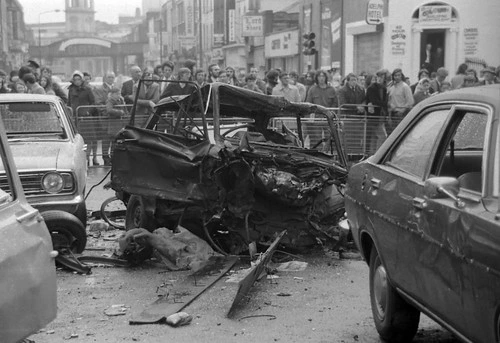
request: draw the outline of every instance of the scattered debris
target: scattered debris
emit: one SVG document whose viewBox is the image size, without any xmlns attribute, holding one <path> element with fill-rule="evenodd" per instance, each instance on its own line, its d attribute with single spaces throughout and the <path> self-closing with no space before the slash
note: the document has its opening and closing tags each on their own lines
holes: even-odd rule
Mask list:
<svg viewBox="0 0 500 343">
<path fill-rule="evenodd" d="M 94 232 L 100 232 L 107 231 L 110 229 L 110 225 L 105 222 L 102 220 L 94 220 L 96 221 L 92 221 L 89 225 L 89 232 L 93 233 Z"/>
<path fill-rule="evenodd" d="M 255 318 L 262 317 L 266 317 L 270 318 L 267 320 L 275 320 L 277 317 L 274 315 L 270 315 L 263 314 L 259 315 L 251 315 L 242 317 L 237 320 L 240 321 L 244 319 Z"/>
<path fill-rule="evenodd" d="M 275 295 L 283 297 L 287 296 L 291 296 L 291 293 L 281 292 L 279 293 L 278 293 Z"/>
<path fill-rule="evenodd" d="M 163 323 L 169 315 L 179 312 L 187 306 L 231 269 L 239 258 L 233 256 L 229 257 L 216 256 L 212 256 L 201 269 L 189 275 L 182 280 L 177 282 L 170 288 L 166 294 L 158 299 L 141 313 L 132 317 L 129 322 L 131 324 L 146 324 Z"/>
<path fill-rule="evenodd" d="M 77 338 L 80 336 L 76 333 L 73 333 L 68 336 L 63 337 L 64 340 L 68 340 L 70 339 Z"/>
<path fill-rule="evenodd" d="M 159 260 L 164 263 L 169 270 L 180 270 L 187 269 L 196 270 L 200 268 L 210 257 L 215 255 L 215 253 L 208 243 L 181 226 L 178 226 L 175 232 L 164 227 L 157 229 L 152 233 L 142 228 L 133 229 L 126 232 L 118 239 L 120 249 L 124 256 L 130 261 L 134 263 L 139 263 L 148 258 L 153 254 Z"/>
<path fill-rule="evenodd" d="M 128 307 L 123 304 L 116 304 L 118 305 L 113 305 L 103 311 L 108 316 L 116 316 L 125 315 L 129 307 Z"/>
<path fill-rule="evenodd" d="M 175 327 L 182 326 L 190 324 L 192 320 L 192 316 L 185 312 L 178 312 L 171 315 L 166 318 L 166 323 L 171 326 Z"/>
<path fill-rule="evenodd" d="M 280 233 L 266 251 L 260 256 L 256 262 L 248 271 L 245 277 L 240 281 L 238 286 L 238 290 L 231 306 L 228 312 L 227 317 L 232 317 L 238 305 L 241 301 L 248 293 L 250 289 L 259 276 L 264 272 L 265 268 L 269 262 L 275 249 L 280 242 L 284 235 L 286 234 L 287 230 L 285 230 Z"/>
<path fill-rule="evenodd" d="M 302 271 L 306 269 L 308 264 L 307 262 L 297 261 L 291 261 L 287 262 L 281 263 L 276 266 L 275 267 L 276 270 L 282 272 L 293 272 Z"/>
</svg>

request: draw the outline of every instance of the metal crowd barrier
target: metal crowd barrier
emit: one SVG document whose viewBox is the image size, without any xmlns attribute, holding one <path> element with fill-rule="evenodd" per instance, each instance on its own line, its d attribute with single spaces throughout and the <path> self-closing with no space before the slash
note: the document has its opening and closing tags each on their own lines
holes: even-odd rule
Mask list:
<svg viewBox="0 0 500 343">
<path fill-rule="evenodd" d="M 90 105 L 86 106 L 79 106 L 74 114 L 75 124 L 78 131 L 83 137 L 88 149 L 96 149 L 95 154 L 92 150 L 92 156 L 98 156 L 102 158 L 109 156 L 109 147 L 115 136 L 118 131 L 129 124 L 130 116 L 130 111 L 133 105 L 120 105 L 114 106 L 114 109 L 123 111 L 121 113 L 115 112 L 111 115 L 108 113 L 105 105 Z M 135 126 L 139 127 L 143 126 L 150 115 L 152 111 L 150 110 L 142 115 L 136 115 Z"/>
</svg>

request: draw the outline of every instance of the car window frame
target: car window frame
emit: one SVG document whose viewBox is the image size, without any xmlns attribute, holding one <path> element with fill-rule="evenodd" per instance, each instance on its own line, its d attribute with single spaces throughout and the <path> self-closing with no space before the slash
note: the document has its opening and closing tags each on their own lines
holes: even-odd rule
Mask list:
<svg viewBox="0 0 500 343">
<path fill-rule="evenodd" d="M 492 189 L 493 184 L 491 184 L 492 180 L 488 176 L 493 175 L 494 171 L 490 169 L 495 165 L 488 165 L 489 157 L 495 154 L 491 150 L 496 148 L 490 143 L 493 133 L 492 127 L 493 123 L 493 116 L 494 110 L 489 106 L 481 104 L 457 104 L 452 107 L 447 127 L 453 125 L 450 121 L 454 121 L 458 112 L 463 112 L 464 114 L 472 112 L 477 113 L 482 113 L 487 116 L 487 120 L 484 137 L 482 162 L 481 171 L 481 175 L 483 182 L 481 192 L 477 192 L 464 188 L 460 188 L 461 193 L 464 193 L 468 195 L 476 194 L 480 194 L 479 198 L 488 197 L 488 190 Z M 438 146 L 440 151 L 437 152 L 431 165 L 431 169 L 427 178 L 431 176 L 433 165 L 437 158 L 439 153 L 441 153 L 440 162 L 438 163 L 442 164 L 446 153 L 446 149 L 455 133 L 459 124 L 458 122 L 452 133 L 450 132 L 442 136 L 442 140 Z M 439 171 L 442 166 L 436 167 Z"/>
<path fill-rule="evenodd" d="M 424 181 L 429 177 L 433 162 L 438 151 L 440 142 L 443 138 L 445 129 L 449 126 L 453 111 L 453 104 L 447 103 L 440 103 L 438 104 L 434 104 L 421 110 L 411 121 L 399 135 L 396 140 L 392 143 L 390 147 L 378 162 L 379 167 L 388 168 L 399 176 L 406 175 L 406 178 L 411 179 L 423 184 Z M 432 112 L 440 111 L 441 110 L 448 110 L 447 118 L 445 120 L 442 126 L 438 132 L 437 138 L 434 143 L 429 156 L 433 156 L 427 162 L 422 176 L 417 176 L 390 165 L 386 164 L 391 157 L 393 153 L 417 123 L 425 116 Z"/>
</svg>

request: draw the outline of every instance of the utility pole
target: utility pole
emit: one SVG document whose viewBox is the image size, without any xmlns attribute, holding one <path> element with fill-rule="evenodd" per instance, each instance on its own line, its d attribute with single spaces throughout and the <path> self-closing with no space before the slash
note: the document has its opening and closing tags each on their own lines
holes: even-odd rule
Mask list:
<svg viewBox="0 0 500 343">
<path fill-rule="evenodd" d="M 199 62 L 198 67 L 203 70 L 203 45 L 202 26 L 202 1 L 198 0 L 198 12 L 199 38 Z"/>
</svg>

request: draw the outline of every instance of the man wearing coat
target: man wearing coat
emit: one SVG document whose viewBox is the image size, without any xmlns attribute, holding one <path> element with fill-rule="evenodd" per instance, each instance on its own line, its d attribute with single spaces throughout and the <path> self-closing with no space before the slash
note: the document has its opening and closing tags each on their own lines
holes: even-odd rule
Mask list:
<svg viewBox="0 0 500 343">
<path fill-rule="evenodd" d="M 145 123 L 147 119 L 152 112 L 155 105 L 158 101 L 160 97 L 160 85 L 156 82 L 153 81 L 153 71 L 147 68 L 144 73 L 144 79 L 138 92 L 138 95 L 136 111 L 135 113 L 139 123 Z M 134 86 L 134 94 L 137 89 L 138 85 Z M 145 121 L 140 122 L 141 115 Z M 147 79 L 149 81 L 144 81 Z"/>
<path fill-rule="evenodd" d="M 363 106 L 348 106 L 351 105 L 359 105 L 364 103 L 365 99 L 365 93 L 363 89 L 358 84 L 356 75 L 352 73 L 347 75 L 345 81 L 345 85 L 339 89 L 338 94 L 338 104 L 341 109 L 341 114 L 357 115 L 355 114 L 362 115 L 366 112 Z"/>
<path fill-rule="evenodd" d="M 137 66 L 132 66 L 130 69 L 130 73 L 131 79 L 123 83 L 121 91 L 121 95 L 124 99 L 127 105 L 128 104 L 133 104 L 135 96 L 134 89 L 134 85 L 137 89 L 137 85 L 141 76 L 141 68 Z"/>
</svg>

